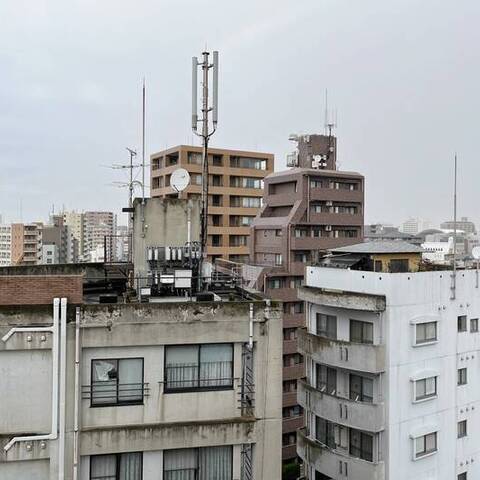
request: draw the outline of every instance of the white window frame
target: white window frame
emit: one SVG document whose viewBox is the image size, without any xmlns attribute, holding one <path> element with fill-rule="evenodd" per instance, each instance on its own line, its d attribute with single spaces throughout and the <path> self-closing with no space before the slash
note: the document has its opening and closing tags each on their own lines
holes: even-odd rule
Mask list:
<svg viewBox="0 0 480 480">
<path fill-rule="evenodd" d="M 414 461 L 418 461 L 433 455 L 437 454 L 439 450 L 439 434 L 438 430 L 434 430 L 428 432 L 417 435 L 412 438 L 412 457 Z M 417 452 L 416 448 L 417 440 L 433 434 L 436 436 L 435 440 L 435 449 L 419 456 L 417 456 Z"/>
<path fill-rule="evenodd" d="M 438 397 L 438 376 L 436 375 L 432 375 L 434 376 L 429 376 L 421 378 L 416 379 L 414 382 L 414 397 L 413 399 L 414 403 L 419 403 L 432 400 Z M 434 380 L 435 389 L 434 393 L 427 396 L 424 396 L 420 398 L 417 398 L 417 383 L 425 381 L 426 382 L 432 379 Z"/>
</svg>

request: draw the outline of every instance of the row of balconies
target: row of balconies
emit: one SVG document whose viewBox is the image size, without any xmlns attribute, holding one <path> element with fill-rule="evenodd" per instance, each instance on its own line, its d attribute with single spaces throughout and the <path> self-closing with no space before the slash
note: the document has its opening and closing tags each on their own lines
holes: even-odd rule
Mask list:
<svg viewBox="0 0 480 480">
<path fill-rule="evenodd" d="M 298 454 L 306 464 L 313 467 L 318 471 L 331 478 L 377 480 L 384 480 L 385 476 L 385 467 L 384 462 L 380 461 L 371 462 L 350 456 L 346 453 L 333 449 L 328 448 L 317 441 L 309 437 L 307 428 L 302 428 L 297 433 L 297 450 Z"/>
<path fill-rule="evenodd" d="M 305 328 L 298 329 L 298 348 L 300 353 L 304 355 L 308 354 L 315 362 L 339 368 L 376 374 L 382 373 L 385 369 L 385 349 L 383 345 L 379 345 L 358 343 L 354 343 L 342 340 L 336 340 L 318 336 L 308 332 Z"/>
</svg>

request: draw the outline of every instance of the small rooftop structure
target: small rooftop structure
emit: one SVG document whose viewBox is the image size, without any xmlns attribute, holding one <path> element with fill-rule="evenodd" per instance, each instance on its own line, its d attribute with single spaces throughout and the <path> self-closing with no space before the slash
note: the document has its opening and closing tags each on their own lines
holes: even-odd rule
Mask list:
<svg viewBox="0 0 480 480">
<path fill-rule="evenodd" d="M 415 272 L 419 270 L 422 259 L 422 248 L 400 240 L 392 241 L 388 241 L 383 240 L 356 244 L 348 246 L 331 249 L 327 255 L 320 259 L 319 266 L 334 268 L 394 273 L 399 272 Z"/>
<path fill-rule="evenodd" d="M 349 253 L 372 254 L 402 253 L 422 253 L 423 249 L 422 248 L 404 241 L 398 240 L 375 240 L 375 241 L 360 243 L 348 246 L 336 248 L 331 250 L 332 253 Z"/>
</svg>

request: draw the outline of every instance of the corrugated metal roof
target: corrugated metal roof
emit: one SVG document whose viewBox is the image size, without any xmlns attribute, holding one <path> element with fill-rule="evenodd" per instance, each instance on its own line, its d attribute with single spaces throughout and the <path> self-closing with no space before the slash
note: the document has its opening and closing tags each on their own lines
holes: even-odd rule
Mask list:
<svg viewBox="0 0 480 480">
<path fill-rule="evenodd" d="M 348 246 L 332 249 L 331 252 L 336 253 L 350 253 L 371 254 L 404 253 L 422 253 L 424 250 L 420 247 L 401 240 L 375 240 L 368 242 L 360 243 Z"/>
</svg>

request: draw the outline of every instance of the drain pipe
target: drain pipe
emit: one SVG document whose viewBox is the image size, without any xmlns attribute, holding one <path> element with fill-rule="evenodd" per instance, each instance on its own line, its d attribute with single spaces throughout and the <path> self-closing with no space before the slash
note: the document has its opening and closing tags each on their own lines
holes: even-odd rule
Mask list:
<svg viewBox="0 0 480 480">
<path fill-rule="evenodd" d="M 73 451 L 73 480 L 78 480 L 79 476 L 79 402 L 80 370 L 80 307 L 76 307 L 75 334 L 75 377 L 74 400 L 74 424 Z"/>
<path fill-rule="evenodd" d="M 59 403 L 59 441 L 58 454 L 59 460 L 58 479 L 63 480 L 65 475 L 65 439 L 66 423 L 65 419 L 66 413 L 66 354 L 67 318 L 67 298 L 61 298 L 60 331 L 60 380 Z"/>
<path fill-rule="evenodd" d="M 249 308 L 249 338 L 248 347 L 251 352 L 253 349 L 253 326 L 254 316 L 253 307 L 253 303 L 250 303 Z"/>
<path fill-rule="evenodd" d="M 52 333 L 52 402 L 51 425 L 51 433 L 43 435 L 20 436 L 12 438 L 4 447 L 4 451 L 8 452 L 12 446 L 19 442 L 49 440 L 56 440 L 58 437 L 58 392 L 59 354 L 58 343 L 59 321 L 59 312 L 60 298 L 55 298 L 53 302 L 53 325 L 49 327 L 13 327 L 1 340 L 6 343 L 13 334 L 22 332 L 48 332 Z"/>
</svg>

